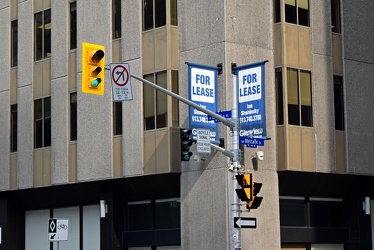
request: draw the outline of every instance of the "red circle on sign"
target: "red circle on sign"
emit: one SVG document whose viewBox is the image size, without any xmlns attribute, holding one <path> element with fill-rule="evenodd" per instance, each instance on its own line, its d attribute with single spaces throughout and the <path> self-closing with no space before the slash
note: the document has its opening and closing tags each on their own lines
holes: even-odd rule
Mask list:
<svg viewBox="0 0 374 250">
<path fill-rule="evenodd" d="M 114 67 L 112 71 L 112 78 L 115 84 L 121 87 L 125 86 L 128 82 L 129 76 L 128 70 L 122 65 L 118 65 Z M 119 81 L 121 77 L 126 80 L 123 81 L 125 82 L 121 83 L 123 84 L 119 83 Z M 115 74 L 118 74 L 117 78 L 116 76 L 115 78 Z M 125 78 L 125 75 L 123 74 L 126 74 L 126 79 Z M 117 68 L 119 70 L 117 71 Z M 118 72 L 119 72 L 120 73 L 116 73 Z"/>
</svg>

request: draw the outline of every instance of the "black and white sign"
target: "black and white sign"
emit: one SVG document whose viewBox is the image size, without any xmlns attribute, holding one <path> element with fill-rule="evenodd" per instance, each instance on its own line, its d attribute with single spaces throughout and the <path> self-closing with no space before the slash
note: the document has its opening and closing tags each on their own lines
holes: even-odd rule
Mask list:
<svg viewBox="0 0 374 250">
<path fill-rule="evenodd" d="M 256 218 L 242 217 L 234 217 L 234 228 L 256 228 Z"/>
<path fill-rule="evenodd" d="M 48 222 L 48 237 L 49 241 L 67 241 L 68 239 L 68 230 L 69 220 L 67 219 L 60 219 L 50 218 Z"/>
<path fill-rule="evenodd" d="M 197 152 L 200 153 L 211 153 L 210 136 L 210 130 L 208 129 L 197 129 L 197 143 L 196 141 L 197 148 Z"/>
<path fill-rule="evenodd" d="M 130 70 L 129 65 L 126 63 L 111 63 L 110 66 L 110 70 L 112 87 L 113 101 L 124 101 L 131 100 L 133 99 L 131 83 Z"/>
</svg>

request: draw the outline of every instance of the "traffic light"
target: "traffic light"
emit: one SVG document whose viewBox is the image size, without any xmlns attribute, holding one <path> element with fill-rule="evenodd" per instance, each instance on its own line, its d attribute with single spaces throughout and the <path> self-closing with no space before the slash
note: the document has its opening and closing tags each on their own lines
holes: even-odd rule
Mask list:
<svg viewBox="0 0 374 250">
<path fill-rule="evenodd" d="M 192 130 L 186 129 L 181 128 L 180 130 L 181 148 L 180 146 L 181 154 L 181 161 L 189 161 L 193 153 L 189 151 L 191 146 L 193 142 L 193 139 L 190 138 L 190 136 L 192 132 Z"/>
<path fill-rule="evenodd" d="M 105 50 L 104 46 L 93 44 L 86 43 L 82 43 L 82 92 L 91 94 L 102 95 L 104 94 L 104 82 L 105 60 Z"/>
<path fill-rule="evenodd" d="M 262 201 L 263 197 L 257 197 L 258 192 L 259 193 L 262 186 L 262 183 L 257 183 L 253 182 L 253 178 L 252 174 L 248 173 L 244 173 L 246 174 L 240 174 L 235 176 L 239 185 L 243 188 L 239 189 L 236 189 L 236 192 L 240 200 L 243 201 L 247 202 L 246 208 L 249 209 L 255 209 L 259 207 Z"/>
</svg>

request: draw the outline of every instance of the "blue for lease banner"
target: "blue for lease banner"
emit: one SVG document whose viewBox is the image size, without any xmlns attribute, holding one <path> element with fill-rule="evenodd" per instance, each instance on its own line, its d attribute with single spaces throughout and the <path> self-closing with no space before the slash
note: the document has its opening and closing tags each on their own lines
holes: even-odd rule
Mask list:
<svg viewBox="0 0 374 250">
<path fill-rule="evenodd" d="M 238 108 L 240 124 L 239 141 L 240 144 L 247 144 L 248 138 L 260 138 L 264 139 L 267 137 L 266 130 L 265 96 L 265 61 L 241 66 L 235 68 L 235 73 L 238 79 Z"/>
<path fill-rule="evenodd" d="M 187 63 L 188 67 L 188 78 L 189 96 L 189 100 L 213 112 L 217 112 L 218 102 L 217 104 L 218 98 L 217 94 L 218 92 L 217 82 L 218 78 L 218 68 L 211 66 L 195 64 L 191 63 Z M 190 106 L 189 109 L 189 121 L 190 129 L 192 129 L 194 137 L 196 137 L 196 129 L 209 129 L 210 131 L 211 143 L 219 143 L 219 134 L 218 125 L 212 120 L 208 120 L 208 115 Z"/>
</svg>

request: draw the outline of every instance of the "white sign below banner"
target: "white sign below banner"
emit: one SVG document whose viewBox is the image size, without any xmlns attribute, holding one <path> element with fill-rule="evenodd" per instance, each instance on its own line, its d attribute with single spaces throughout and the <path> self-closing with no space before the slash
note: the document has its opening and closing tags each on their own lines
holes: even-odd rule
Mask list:
<svg viewBox="0 0 374 250">
<path fill-rule="evenodd" d="M 211 153 L 210 136 L 210 130 L 208 129 L 197 129 L 197 143 L 196 141 L 197 148 L 197 152 L 200 153 Z"/>
</svg>

